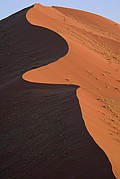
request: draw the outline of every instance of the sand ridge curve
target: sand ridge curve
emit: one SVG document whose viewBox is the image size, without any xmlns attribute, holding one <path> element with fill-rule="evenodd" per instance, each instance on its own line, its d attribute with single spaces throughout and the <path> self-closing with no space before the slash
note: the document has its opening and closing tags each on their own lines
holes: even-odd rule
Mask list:
<svg viewBox="0 0 120 179">
<path fill-rule="evenodd" d="M 91 53 L 86 51 L 83 46 L 83 48 L 75 42 L 65 37 L 66 36 L 62 34 L 65 38 L 70 46 L 69 45 L 70 50 L 69 54 L 58 62 L 36 70 L 33 70 L 24 74 L 23 77 L 26 80 L 33 82 L 51 83 L 62 84 L 74 84 L 81 85 L 81 83 L 80 79 L 77 78 L 79 77 L 73 74 L 76 67 L 74 64 L 75 63 L 72 59 L 72 61 L 69 60 L 73 58 L 76 58 L 72 55 L 79 51 L 80 47 L 84 54 L 87 52 L 89 57 L 90 58 L 95 60 L 93 62 L 88 62 L 86 59 L 86 63 L 82 64 L 79 61 L 77 63 L 79 71 L 80 70 L 86 67 L 82 66 L 84 67 L 81 68 L 82 65 L 88 64 L 88 69 L 85 69 L 89 71 L 89 68 L 94 65 L 96 59 L 97 59 L 97 63 L 95 65 L 97 65 L 97 71 L 101 68 L 100 71 L 104 66 L 104 68 L 108 67 L 107 63 L 101 58 L 96 55 Z M 46 8 L 46 7 L 38 5 L 36 5 L 34 9 L 30 10 L 32 12 L 28 12 L 27 14 L 27 18 L 30 23 L 37 25 L 41 25 L 48 28 L 48 27 L 57 32 L 58 32 L 58 29 L 55 28 L 55 24 L 54 26 L 53 23 L 59 16 L 60 21 L 63 18 L 63 17 L 64 16 L 58 13 L 58 15 L 53 8 L 47 7 L 48 12 L 52 15 L 50 16 L 53 17 L 54 15 L 54 19 L 49 20 L 49 18 L 44 8 Z M 88 96 L 91 100 L 91 102 L 93 101 L 93 105 L 96 105 L 96 107 L 99 105 L 94 103 L 95 102 L 90 95 Z M 39 19 L 37 19 L 38 13 L 39 15 Z M 44 22 L 42 19 L 43 15 L 44 17 Z M 73 73 L 71 69 L 71 68 L 73 68 Z M 78 95 L 80 99 L 80 95 L 78 93 Z M 85 91 L 86 96 L 88 95 Z M 79 57 L 80 59 L 82 56 L 82 55 Z M 83 59 L 84 57 L 84 55 L 83 54 Z M 86 80 L 87 79 L 83 80 L 86 81 Z M 41 20 L 40 18 L 41 15 Z M 66 69 L 67 66 L 67 71 Z M 108 80 L 107 78 L 106 81 Z M 49 11 L 50 9 L 50 13 Z M 59 73 L 60 71 L 60 75 Z M 67 73 L 68 71 L 68 75 Z M 70 73 L 71 71 L 71 75 Z"/>
<path fill-rule="evenodd" d="M 113 63 L 109 64 L 105 58 L 100 57 L 100 55 L 89 50 L 80 43 L 80 39 L 78 42 L 71 32 L 73 28 L 74 33 L 78 33 L 77 27 L 85 25 L 83 34 L 87 35 L 86 34 L 87 31 L 94 28 L 95 32 L 101 36 L 113 39 L 117 39 L 119 42 L 118 48 L 120 45 L 120 41 L 119 37 L 120 27 L 113 22 L 107 19 L 89 13 L 76 11 L 76 10 L 54 7 L 46 7 L 36 4 L 27 14 L 27 18 L 29 22 L 35 25 L 41 25 L 45 27 L 49 28 L 57 32 L 65 38 L 69 45 L 69 51 L 67 55 L 59 61 L 44 67 L 34 70 L 28 72 L 23 75 L 23 78 L 28 81 L 35 82 L 49 83 L 58 84 L 75 84 L 82 87 L 77 90 L 77 94 L 82 110 L 84 118 L 87 128 L 96 141 L 104 150 L 112 163 L 113 168 L 118 178 L 119 176 L 119 163 L 120 159 L 119 153 L 120 149 L 119 140 L 119 135 L 120 127 L 118 119 L 119 117 L 119 104 L 118 100 L 120 96 L 120 86 L 117 81 L 119 74 L 119 64 Z M 107 28 L 114 29 L 116 33 L 116 38 L 114 33 L 107 31 Z M 110 42 L 110 47 L 114 46 L 115 49 L 116 47 L 111 39 Z M 50 12 L 51 16 L 51 21 L 47 12 Z M 101 135 L 104 135 L 104 140 L 101 140 Z M 95 25 L 100 28 L 96 30 Z M 44 15 L 44 21 L 41 19 Z M 101 33 L 101 27 L 104 31 Z M 92 115 L 94 119 L 90 120 Z M 109 136 L 113 135 L 113 139 Z M 92 36 L 94 40 L 94 33 Z M 88 49 L 91 47 L 87 45 Z M 92 16 L 92 21 L 91 20 L 90 16 Z M 102 42 L 106 43 L 106 40 Z M 115 109 L 114 112 L 110 113 Z M 114 50 L 111 52 L 114 53 Z M 113 134 L 110 133 L 113 131 Z M 82 16 L 82 20 L 80 19 Z M 80 24 L 78 23 L 80 20 Z M 115 104 L 116 109 L 114 107 Z M 93 21 L 94 16 L 94 23 Z M 105 48 L 105 46 L 102 47 Z M 119 55 L 118 58 L 119 61 Z"/>
<path fill-rule="evenodd" d="M 19 39 L 23 45 L 23 49 L 17 54 L 15 53 L 11 54 L 11 49 L 17 47 L 18 42 L 14 41 L 12 48 L 8 47 L 8 54 L 6 55 L 4 51 L 4 59 L 10 57 L 13 59 L 13 54 L 15 59 L 20 53 L 22 55 L 15 65 L 8 66 L 6 65 L 4 80 L 0 80 L 3 84 L 1 87 L 2 94 L 0 103 L 1 109 L 5 109 L 1 113 L 1 120 L 2 118 L 1 125 L 2 146 L 1 155 L 2 159 L 1 168 L 1 176 L 23 178 L 29 177 L 30 178 L 48 178 L 48 176 L 52 178 L 77 178 L 80 176 L 83 178 L 90 178 L 88 177 L 97 178 L 114 178 L 109 160 L 101 149 L 97 145 L 89 134 L 85 126 L 77 97 L 76 96 L 77 85 L 72 85 L 68 78 L 65 79 L 65 84 L 45 84 L 31 83 L 21 79 L 21 75 L 26 71 L 46 64 L 56 60 L 65 55 L 68 51 L 68 47 L 65 41 L 55 33 L 47 29 L 28 25 L 27 21 L 23 21 L 23 20 L 28 9 L 18 14 L 15 22 L 19 19 L 20 26 L 23 25 L 23 32 L 19 31 L 19 35 L 23 34 L 25 35 L 23 39 Z M 8 33 L 9 35 L 18 34 L 16 33 L 19 28 L 18 23 L 13 31 Z M 46 38 L 46 43 L 40 43 L 45 36 Z M 10 23 L 5 21 L 3 22 L 8 25 L 6 26 L 11 27 Z M 39 12 L 40 5 L 35 5 Z M 45 12 L 43 6 L 41 6 L 41 11 Z M 51 16 L 55 15 L 53 11 L 51 10 Z M 36 36 L 31 39 L 33 32 Z M 27 48 L 30 43 L 31 50 Z M 77 44 L 71 47 L 77 48 Z M 45 47 L 49 47 L 46 52 Z M 13 66 L 18 68 L 13 70 Z M 93 100 L 91 95 L 89 100 Z M 58 44 L 57 48 L 53 45 Z M 87 95 L 87 93 L 84 92 L 83 95 Z M 43 49 L 39 53 L 39 49 Z M 22 53 L 24 49 L 26 53 Z M 52 43 L 54 38 L 55 43 Z M 27 34 L 29 38 L 26 39 Z M 34 48 L 34 55 L 32 52 Z M 12 77 L 10 75 L 12 70 Z M 61 62 L 62 58 L 58 61 Z M 42 55 L 46 55 L 46 58 Z M 39 73 L 40 76 L 43 73 Z M 66 85 L 67 82 L 70 85 Z M 9 93 L 7 90 L 9 87 Z M 40 61 L 44 59 L 45 61 Z M 45 82 L 43 78 L 43 83 Z M 26 48 L 24 45 L 25 42 Z"/>
</svg>

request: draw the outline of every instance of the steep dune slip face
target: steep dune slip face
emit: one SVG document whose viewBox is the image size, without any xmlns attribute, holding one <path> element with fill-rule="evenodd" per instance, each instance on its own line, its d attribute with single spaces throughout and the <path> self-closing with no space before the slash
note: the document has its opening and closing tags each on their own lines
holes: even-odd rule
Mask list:
<svg viewBox="0 0 120 179">
<path fill-rule="evenodd" d="M 62 8 L 55 7 L 53 8 L 36 5 L 27 13 L 27 18 L 30 23 L 37 25 L 41 25 L 45 27 L 49 28 L 59 33 L 65 38 L 69 45 L 69 53 L 63 58 L 59 61 L 55 63 L 39 69 L 33 70 L 24 74 L 23 77 L 26 80 L 33 82 L 41 82 L 61 84 L 75 84 L 79 85 L 82 89 L 77 90 L 77 95 L 79 99 L 83 114 L 85 122 L 90 133 L 94 138 L 99 145 L 103 148 L 110 160 L 117 178 L 120 178 L 119 174 L 120 168 L 119 169 L 120 154 L 119 156 L 120 148 L 119 140 L 120 126 L 119 119 L 120 93 L 120 89 L 119 78 L 120 74 L 119 67 L 119 63 L 120 55 L 119 57 L 120 37 L 120 25 L 102 17 L 85 12 Z M 117 58 L 113 58 L 114 54 L 117 54 Z M 110 60 L 108 60 L 107 56 L 110 56 Z M 41 19 L 44 15 L 44 21 Z M 99 53 L 105 50 L 105 53 Z M 51 14 L 51 18 L 49 18 L 49 14 Z M 107 48 L 111 49 L 110 52 Z M 102 38 L 102 44 L 100 43 Z M 93 117 L 91 120 L 91 116 Z"/>
<path fill-rule="evenodd" d="M 46 7 L 36 4 L 34 7 L 26 9 L 0 22 L 1 28 L 0 38 L 2 43 L 0 45 L 0 68 L 0 123 L 0 178 L 43 178 L 47 179 L 58 178 L 81 178 L 86 179 L 93 178 L 98 179 L 115 178 L 110 162 L 111 161 L 115 174 L 119 179 L 119 151 L 120 147 L 118 139 L 119 133 L 114 135 L 113 132 L 119 130 L 118 121 L 114 125 L 107 118 L 114 119 L 110 110 L 105 107 L 102 109 L 101 105 L 107 106 L 108 99 L 119 99 L 119 81 L 116 82 L 118 72 L 118 64 L 108 65 L 105 59 L 92 52 L 77 41 L 74 35 L 80 31 L 74 31 L 80 22 L 68 14 L 73 10 L 60 8 Z M 109 89 L 106 93 L 106 87 L 110 81 Z M 112 134 L 110 137 L 108 128 Z M 73 34 L 69 33 L 69 28 Z M 74 16 L 77 12 L 71 14 Z M 106 156 L 102 149 L 106 152 Z M 91 135 L 94 137 L 94 141 Z M 104 135 L 104 141 L 102 136 Z M 95 142 L 99 144 L 99 147 Z"/>
<path fill-rule="evenodd" d="M 33 26 L 26 20 L 26 12 L 27 12 L 29 8 L 26 9 L 14 15 L 13 15 L 6 19 L 1 21 L 1 29 L 0 38 L 1 42 L 0 47 L 0 70 L 0 83 L 1 87 L 17 77 L 21 76 L 27 70 L 34 69 L 34 68 L 49 64 L 50 63 L 55 61 L 66 54 L 68 50 L 68 46 L 65 40 L 56 33 L 50 30 L 41 27 Z M 49 55 L 49 59 L 48 61 L 48 57 Z M 54 49 L 54 51 L 51 50 Z"/>
</svg>

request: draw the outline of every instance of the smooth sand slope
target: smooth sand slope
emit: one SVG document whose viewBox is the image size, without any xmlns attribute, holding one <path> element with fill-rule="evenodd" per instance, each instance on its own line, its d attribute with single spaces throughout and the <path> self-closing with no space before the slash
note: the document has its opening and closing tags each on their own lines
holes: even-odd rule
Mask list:
<svg viewBox="0 0 120 179">
<path fill-rule="evenodd" d="M 68 43 L 69 47 L 69 51 L 67 55 L 60 60 L 45 67 L 33 70 L 24 74 L 23 77 L 25 79 L 32 82 L 37 82 L 63 84 L 78 84 L 81 88 L 76 92 L 80 102 L 85 122 L 89 131 L 96 141 L 104 150 L 108 156 L 112 163 L 115 173 L 120 177 L 119 173 L 120 169 L 119 167 L 120 157 L 120 144 L 119 142 L 120 138 L 119 134 L 120 130 L 120 120 L 119 122 L 120 114 L 120 86 L 119 79 L 120 73 L 119 69 L 120 55 L 119 48 L 120 50 L 120 26 L 112 21 L 96 15 L 80 11 L 62 8 L 54 7 L 46 7 L 39 5 L 35 5 L 27 14 L 27 18 L 30 23 L 41 26 L 46 27 L 55 31 L 62 35 Z M 86 46 L 87 48 L 83 47 Z"/>
<path fill-rule="evenodd" d="M 98 36 L 97 43 L 100 35 L 101 41 L 110 45 L 112 49 L 109 53 L 116 54 L 117 48 L 119 44 L 119 26 L 112 22 L 103 18 L 88 13 L 61 8 L 46 7 L 39 5 L 35 5 L 34 7 L 26 9 L 0 22 L 1 27 L 0 40 L 1 38 L 0 51 L 0 85 L 0 132 L 0 149 L 0 157 L 1 161 L 0 168 L 0 178 L 81 178 L 115 178 L 112 172 L 111 163 L 115 174 L 119 179 L 119 164 L 120 158 L 119 153 L 120 149 L 119 136 L 119 102 L 119 54 L 107 61 L 105 58 L 100 57 L 97 53 L 102 52 L 103 47 L 100 45 L 101 50 L 96 52 L 96 46 L 92 42 L 94 35 Z M 105 32 L 103 36 L 101 30 L 99 33 L 98 24 L 103 28 L 107 24 L 110 28 L 115 26 L 115 33 L 110 36 Z M 95 22 L 91 20 L 90 15 L 97 19 Z M 29 70 L 40 66 L 40 68 L 30 71 Z M 94 34 L 89 34 L 89 30 L 96 33 Z M 96 31 L 91 30 L 95 25 Z M 25 72 L 23 79 L 20 76 Z M 83 33 L 87 32 L 88 36 Z M 99 147 L 95 142 L 99 143 Z"/>
</svg>

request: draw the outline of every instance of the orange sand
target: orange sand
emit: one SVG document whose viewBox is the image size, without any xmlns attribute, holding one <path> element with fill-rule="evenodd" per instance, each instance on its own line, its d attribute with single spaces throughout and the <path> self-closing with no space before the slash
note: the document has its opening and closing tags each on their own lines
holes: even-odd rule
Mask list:
<svg viewBox="0 0 120 179">
<path fill-rule="evenodd" d="M 99 146 L 104 150 L 106 154 L 109 158 L 113 168 L 114 173 L 118 179 L 120 176 L 120 116 L 120 83 L 119 79 L 120 75 L 120 51 L 119 53 L 120 45 L 120 25 L 105 18 L 86 12 L 63 8 L 51 7 L 47 7 L 37 4 L 28 11 L 26 17 L 29 22 L 34 25 L 41 26 L 52 30 L 64 37 L 67 42 L 69 46 L 69 51 L 67 55 L 56 62 L 43 67 L 38 68 L 27 72 L 23 75 L 23 79 L 27 81 L 40 83 L 57 84 L 75 84 L 81 86 L 77 91 L 77 96 L 78 96 L 86 126 L 88 130 Z"/>
</svg>

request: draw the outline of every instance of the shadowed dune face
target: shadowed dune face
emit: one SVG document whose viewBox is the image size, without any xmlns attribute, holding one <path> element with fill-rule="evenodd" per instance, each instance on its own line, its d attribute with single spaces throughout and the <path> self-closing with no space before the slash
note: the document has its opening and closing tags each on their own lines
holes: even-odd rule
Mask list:
<svg viewBox="0 0 120 179">
<path fill-rule="evenodd" d="M 47 178 L 84 178 L 99 178 L 97 179 L 115 178 L 112 172 L 111 166 L 105 154 L 97 145 L 87 131 L 84 123 L 76 94 L 77 87 L 64 85 L 45 85 L 29 83 L 22 81 L 15 83 L 18 89 L 15 89 L 16 93 L 10 95 L 6 98 L 0 99 L 1 108 L 4 109 L 1 113 L 1 119 L 0 123 L 1 143 L 0 157 L 1 161 L 0 166 L 0 178 Z"/>
<path fill-rule="evenodd" d="M 0 92 L 1 90 L 0 109 L 0 135 L 1 139 L 0 160 L 1 160 L 0 167 L 0 178 L 51 178 L 81 178 L 85 179 L 92 178 L 104 179 L 108 178 L 110 179 L 115 178 L 108 158 L 95 142 L 86 129 L 83 119 L 78 99 L 76 95 L 77 85 L 63 85 L 30 83 L 20 78 L 21 74 L 30 69 L 45 65 L 55 61 L 67 54 L 68 50 L 68 44 L 61 36 L 52 31 L 42 27 L 37 27 L 30 24 L 26 21 L 25 16 L 27 9 L 11 17 L 3 21 L 2 24 L 3 29 L 2 32 L 4 37 L 0 48 L 2 52 L 1 71 L 1 85 Z M 6 52 L 4 48 L 11 38 L 13 42 L 8 46 Z M 11 23 L 15 23 L 18 24 L 11 27 Z M 9 34 L 5 31 L 9 29 Z M 6 37 L 8 41 L 6 43 Z"/>
<path fill-rule="evenodd" d="M 66 41 L 56 33 L 51 30 L 46 29 L 44 28 L 31 25 L 26 19 L 26 12 L 27 12 L 29 8 L 27 8 L 21 12 L 11 16 L 6 19 L 1 21 L 0 40 L 1 41 L 0 46 L 0 52 L 1 50 L 0 57 L 0 82 L 1 86 L 12 80 L 17 77 L 22 75 L 27 70 L 49 64 L 50 63 L 55 61 L 65 55 L 68 51 L 68 46 Z M 49 60 L 48 58 L 49 55 Z"/>
<path fill-rule="evenodd" d="M 37 83 L 62 84 L 76 84 L 82 88 L 77 90 L 77 96 L 79 100 L 86 126 L 90 133 L 98 144 L 105 152 L 109 158 L 112 164 L 114 171 L 118 179 L 120 176 L 119 169 L 120 154 L 119 156 L 120 147 L 119 143 L 120 123 L 119 119 L 120 93 L 120 85 L 118 81 L 118 77 L 120 76 L 119 65 L 119 60 L 120 56 L 119 52 L 120 40 L 120 26 L 109 20 L 99 16 L 81 11 L 71 10 L 73 9 L 59 8 L 56 7 L 52 8 L 39 5 L 35 5 L 34 8 L 30 9 L 27 13 L 26 17 L 29 22 L 34 25 L 41 26 L 49 28 L 56 32 L 60 34 L 65 38 L 69 45 L 69 51 L 67 55 L 59 61 L 37 69 L 29 71 L 23 75 L 23 78 L 28 81 Z M 110 55 L 110 59 L 106 57 Z M 101 138 L 102 135 L 105 138 Z M 93 117 L 91 120 L 91 116 Z"/>
</svg>

